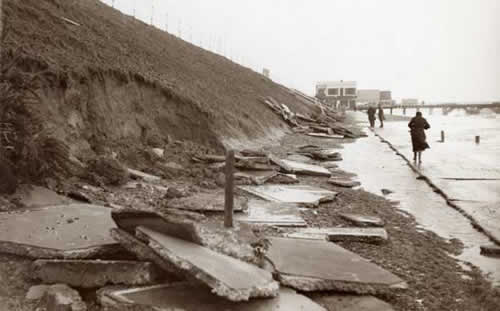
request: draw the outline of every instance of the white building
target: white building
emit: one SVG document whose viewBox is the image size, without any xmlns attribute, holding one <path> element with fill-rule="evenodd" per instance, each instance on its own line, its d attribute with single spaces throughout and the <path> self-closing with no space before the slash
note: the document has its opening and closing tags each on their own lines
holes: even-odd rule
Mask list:
<svg viewBox="0 0 500 311">
<path fill-rule="evenodd" d="M 357 90 L 357 103 L 361 105 L 378 105 L 380 101 L 381 93 L 381 91 L 377 89 L 359 89 L 361 90 Z"/>
<path fill-rule="evenodd" d="M 341 80 L 339 81 L 324 81 L 316 83 L 316 97 L 321 100 L 322 100 L 331 105 L 335 108 L 349 108 L 354 109 L 356 104 L 357 88 L 357 83 L 354 81 L 345 81 Z"/>
</svg>

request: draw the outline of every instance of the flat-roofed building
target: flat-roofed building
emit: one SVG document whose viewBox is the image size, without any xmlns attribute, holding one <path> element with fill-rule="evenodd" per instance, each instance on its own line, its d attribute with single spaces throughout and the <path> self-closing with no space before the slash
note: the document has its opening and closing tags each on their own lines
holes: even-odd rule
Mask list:
<svg viewBox="0 0 500 311">
<path fill-rule="evenodd" d="M 316 83 L 316 98 L 330 105 L 335 108 L 340 109 L 347 108 L 351 109 L 355 109 L 356 105 L 357 89 L 357 83 L 354 81 L 345 81 L 341 80 L 339 81 L 324 81 Z"/>
<path fill-rule="evenodd" d="M 357 103 L 360 105 L 378 105 L 380 101 L 381 95 L 381 91 L 377 89 L 359 89 L 357 92 Z"/>
<path fill-rule="evenodd" d="M 393 105 L 392 94 L 392 92 L 388 90 L 383 90 L 385 91 L 380 91 L 380 104 L 385 105 Z"/>
</svg>

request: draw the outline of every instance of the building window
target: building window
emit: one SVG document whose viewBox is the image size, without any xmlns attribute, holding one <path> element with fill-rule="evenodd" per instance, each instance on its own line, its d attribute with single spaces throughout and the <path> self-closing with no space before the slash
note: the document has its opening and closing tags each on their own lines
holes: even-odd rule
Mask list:
<svg viewBox="0 0 500 311">
<path fill-rule="evenodd" d="M 339 91 L 338 88 L 329 88 L 328 91 L 328 96 L 337 96 Z"/>
<path fill-rule="evenodd" d="M 345 95 L 356 95 L 356 89 L 354 88 L 346 88 L 345 91 Z"/>
</svg>

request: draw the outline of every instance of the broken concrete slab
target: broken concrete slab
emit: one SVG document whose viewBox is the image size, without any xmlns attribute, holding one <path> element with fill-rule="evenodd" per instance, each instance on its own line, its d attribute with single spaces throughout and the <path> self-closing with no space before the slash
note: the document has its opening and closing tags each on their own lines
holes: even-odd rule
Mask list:
<svg viewBox="0 0 500 311">
<path fill-rule="evenodd" d="M 26 300 L 39 300 L 44 296 L 46 292 L 50 287 L 49 285 L 38 285 L 34 286 L 31 286 L 28 291 L 25 297 Z"/>
<path fill-rule="evenodd" d="M 242 150 L 239 153 L 246 157 L 267 157 L 267 153 L 261 150 L 257 150 L 246 149 Z"/>
<path fill-rule="evenodd" d="M 179 198 L 168 200 L 165 205 L 168 208 L 190 211 L 205 212 L 224 212 L 225 207 L 224 203 L 225 197 L 224 191 L 216 191 L 214 192 L 202 192 L 196 193 L 188 197 Z M 234 196 L 234 212 L 240 212 L 244 211 L 248 209 L 248 200 L 244 197 L 238 196 Z"/>
<path fill-rule="evenodd" d="M 309 204 L 313 206 L 317 206 L 321 203 L 333 200 L 337 193 L 319 188 L 305 185 L 264 185 L 260 186 L 239 186 L 240 189 L 269 201 L 273 202 L 292 203 Z"/>
<path fill-rule="evenodd" d="M 240 214 L 235 216 L 236 221 L 257 225 L 263 225 L 283 227 L 305 227 L 308 225 L 301 216 L 298 205 L 292 204 L 269 202 L 258 200 L 249 200 L 249 208 L 247 213 L 242 215 Z"/>
<path fill-rule="evenodd" d="M 484 245 L 480 247 L 481 253 L 481 254 L 486 255 L 500 256 L 500 246 L 496 245 Z"/>
<path fill-rule="evenodd" d="M 331 172 L 327 169 L 323 167 L 315 165 L 304 163 L 287 160 L 281 160 L 279 164 L 284 171 L 288 173 L 301 174 L 306 175 L 331 177 Z"/>
<path fill-rule="evenodd" d="M 329 161 L 321 163 L 321 167 L 322 166 L 328 169 L 334 169 L 338 168 L 338 164 L 335 163 L 335 161 Z"/>
<path fill-rule="evenodd" d="M 385 223 L 381 218 L 374 216 L 356 214 L 348 213 L 340 213 L 339 216 L 357 226 L 368 227 L 382 227 L 386 224 Z"/>
<path fill-rule="evenodd" d="M 8 213 L 0 213 L 0 252 L 33 258 L 43 258 L 47 259 L 62 258 L 73 259 L 103 257 L 109 256 L 123 250 L 110 236 L 109 230 L 116 227 L 111 218 L 111 209 L 101 206 L 82 204 L 72 204 L 20 210 Z"/>
<path fill-rule="evenodd" d="M 306 150 L 299 152 L 302 154 L 316 160 L 323 161 L 342 161 L 342 157 L 340 153 L 335 149 L 319 149 L 315 150 Z"/>
<path fill-rule="evenodd" d="M 49 287 L 39 302 L 37 306 L 37 310 L 70 311 L 86 311 L 87 307 L 77 291 L 63 284 L 57 284 Z"/>
<path fill-rule="evenodd" d="M 116 285 L 120 284 L 127 285 L 149 285 L 161 280 L 161 273 L 157 267 L 150 262 L 127 261 L 80 260 L 79 260 L 37 260 L 32 264 L 33 277 L 47 284 L 66 284 L 70 286 L 81 288 L 93 288 L 102 287 L 106 285 Z"/>
<path fill-rule="evenodd" d="M 280 238 L 269 238 L 271 245 L 266 256 L 273 264 L 279 275 L 279 279 L 282 284 L 302 291 L 334 290 L 347 291 L 358 293 L 374 293 L 392 288 L 407 288 L 407 284 L 397 276 L 389 272 L 361 257 L 331 242 L 311 240 Z"/>
<path fill-rule="evenodd" d="M 308 163 L 308 164 L 312 162 L 312 160 L 308 157 L 304 155 L 298 154 L 290 154 L 292 155 L 288 155 L 286 159 L 290 161 L 306 163 Z"/>
<path fill-rule="evenodd" d="M 371 296 L 338 295 L 334 295 L 332 296 L 325 296 L 317 298 L 316 301 L 325 307 L 329 311 L 394 311 L 391 305 L 375 297 Z"/>
<path fill-rule="evenodd" d="M 352 188 L 360 186 L 361 184 L 360 182 L 342 178 L 330 178 L 327 182 L 335 186 L 347 188 Z"/>
<path fill-rule="evenodd" d="M 271 184 L 295 184 L 300 182 L 295 174 L 286 174 L 278 173 L 278 174 L 270 178 L 270 179 L 266 181 Z"/>
<path fill-rule="evenodd" d="M 246 171 L 244 172 L 237 172 L 234 174 L 235 182 L 238 185 L 261 185 L 267 182 L 274 177 L 279 174 L 278 172 L 274 171 Z"/>
<path fill-rule="evenodd" d="M 98 299 L 105 302 L 107 298 L 112 299 L 111 304 L 117 306 L 125 306 L 129 305 L 157 307 L 158 309 L 167 310 L 199 311 L 201 306 L 203 311 L 218 311 L 222 310 L 243 311 L 327 311 L 325 309 L 308 298 L 295 292 L 294 290 L 286 288 L 281 288 L 278 297 L 267 299 L 252 299 L 247 302 L 232 302 L 212 294 L 208 288 L 200 285 L 185 283 L 180 283 L 176 284 L 168 284 L 142 288 L 135 288 L 120 290 L 112 289 L 100 292 L 100 296 L 106 299 Z"/>
<path fill-rule="evenodd" d="M 142 226 L 149 228 L 156 231 L 207 247 L 215 251 L 249 262 L 258 262 L 251 244 L 258 241 L 253 232 L 250 226 L 242 223 L 237 223 L 230 229 L 224 227 L 222 222 L 216 218 L 206 218 L 200 214 L 172 209 L 165 209 L 161 211 L 141 211 L 126 209 L 113 210 L 112 216 L 120 229 L 124 230 L 130 234 L 135 235 L 137 227 Z"/>
<path fill-rule="evenodd" d="M 133 179 L 140 179 L 149 182 L 157 182 L 161 180 L 161 177 L 149 174 L 136 170 L 128 168 L 127 170 L 130 175 L 132 178 Z"/>
<path fill-rule="evenodd" d="M 309 136 L 321 138 L 332 139 L 343 139 L 344 137 L 344 135 L 337 135 L 331 134 L 333 135 L 322 133 L 308 133 L 307 135 Z"/>
<path fill-rule="evenodd" d="M 328 228 L 327 237 L 328 240 L 334 242 L 358 242 L 380 244 L 384 243 L 388 241 L 388 236 L 386 230 L 383 228 Z"/>
<path fill-rule="evenodd" d="M 275 297 L 278 295 L 279 287 L 278 283 L 273 280 L 271 273 L 255 266 L 220 253 L 215 252 L 205 247 L 157 232 L 145 227 L 138 227 L 137 234 L 140 240 L 147 241 L 149 247 L 153 249 L 160 256 L 180 269 L 212 288 L 212 292 L 219 296 L 224 297 L 232 301 L 246 301 L 253 297 Z"/>
</svg>

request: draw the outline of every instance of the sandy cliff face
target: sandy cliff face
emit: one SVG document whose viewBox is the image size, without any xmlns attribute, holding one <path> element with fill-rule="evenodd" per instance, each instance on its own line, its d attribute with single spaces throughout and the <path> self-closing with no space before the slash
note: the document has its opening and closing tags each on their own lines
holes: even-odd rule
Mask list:
<svg viewBox="0 0 500 311">
<path fill-rule="evenodd" d="M 283 122 L 260 101 L 259 97 L 272 96 L 280 102 L 288 105 L 292 110 L 306 114 L 312 113 L 314 108 L 299 101 L 284 88 L 259 74 L 212 53 L 199 48 L 114 10 L 97 0 L 4 0 L 5 30 L 3 45 L 4 61 L 19 57 L 16 65 L 21 71 L 39 75 L 41 83 L 38 92 L 41 102 L 40 109 L 49 128 L 55 129 L 55 134 L 70 144 L 74 153 L 91 148 L 93 144 L 145 142 L 152 136 L 192 141 L 221 148 L 225 145 L 246 145 L 250 140 L 280 137 L 287 129 Z"/>
</svg>

